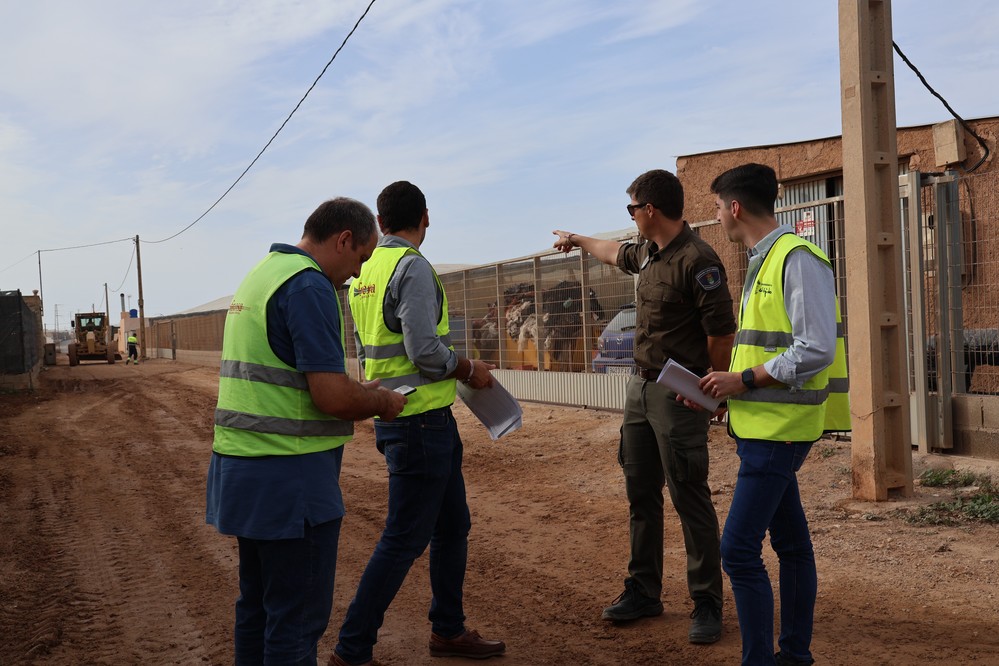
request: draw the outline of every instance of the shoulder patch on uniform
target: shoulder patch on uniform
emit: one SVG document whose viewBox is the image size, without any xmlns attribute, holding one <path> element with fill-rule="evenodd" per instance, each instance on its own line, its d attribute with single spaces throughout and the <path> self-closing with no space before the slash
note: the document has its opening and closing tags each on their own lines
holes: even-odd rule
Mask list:
<svg viewBox="0 0 999 666">
<path fill-rule="evenodd" d="M 717 267 L 710 267 L 696 274 L 695 278 L 700 286 L 707 291 L 713 290 L 721 286 L 722 282 L 720 269 Z"/>
</svg>

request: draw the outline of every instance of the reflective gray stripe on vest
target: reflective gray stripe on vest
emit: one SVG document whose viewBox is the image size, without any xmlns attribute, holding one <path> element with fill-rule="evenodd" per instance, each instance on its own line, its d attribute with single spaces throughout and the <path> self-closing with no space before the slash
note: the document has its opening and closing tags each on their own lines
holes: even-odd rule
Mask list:
<svg viewBox="0 0 999 666">
<path fill-rule="evenodd" d="M 308 382 L 304 373 L 293 370 L 272 367 L 243 361 L 229 360 L 222 360 L 220 368 L 220 376 L 223 377 L 264 383 L 303 390 L 308 390 Z"/>
<path fill-rule="evenodd" d="M 740 400 L 748 402 L 764 402 L 786 404 L 809 405 L 819 405 L 826 401 L 831 393 L 847 393 L 849 389 L 849 378 L 844 378 L 829 379 L 828 385 L 824 389 L 816 390 L 802 390 L 792 391 L 785 388 L 771 388 L 767 387 L 754 389 L 736 396 L 731 396 L 729 400 Z"/>
<path fill-rule="evenodd" d="M 741 344 L 749 346 L 754 346 L 766 348 L 787 348 L 791 346 L 793 342 L 793 336 L 791 333 L 771 331 L 765 331 L 749 329 L 745 329 L 739 331 L 736 335 L 735 344 Z M 843 338 L 844 331 L 842 323 L 837 323 L 837 338 Z"/>
<path fill-rule="evenodd" d="M 751 329 L 742 329 L 736 335 L 735 344 L 771 348 L 781 347 L 784 348 L 790 347 L 793 342 L 793 337 L 791 333 L 755 330 Z"/>
<path fill-rule="evenodd" d="M 445 380 L 434 380 L 417 373 L 396 377 L 387 377 L 379 378 L 380 386 L 393 389 L 406 385 L 415 387 L 432 384 Z"/>
<path fill-rule="evenodd" d="M 404 343 L 395 343 L 386 345 L 364 345 L 364 353 L 366 359 L 381 360 L 399 357 L 407 355 Z M 448 348 L 452 348 L 452 341 L 450 335 L 439 336 L 440 341 Z"/>
<path fill-rule="evenodd" d="M 217 408 L 215 412 L 215 424 L 219 426 L 270 434 L 304 437 L 328 437 L 351 436 L 354 430 L 352 421 L 348 421 L 336 419 L 326 420 L 298 420 L 272 416 L 255 415 L 236 411 Z"/>
</svg>

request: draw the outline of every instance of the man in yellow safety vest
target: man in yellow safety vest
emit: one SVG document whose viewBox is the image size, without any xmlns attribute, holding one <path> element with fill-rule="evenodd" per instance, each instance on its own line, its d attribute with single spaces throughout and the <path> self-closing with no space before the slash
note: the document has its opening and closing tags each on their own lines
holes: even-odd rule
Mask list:
<svg viewBox="0 0 999 666">
<path fill-rule="evenodd" d="M 735 438 L 741 463 L 731 505 L 721 540 L 722 565 L 731 582 L 741 629 L 743 664 L 776 664 L 781 666 L 813 663 L 810 649 L 817 584 L 815 560 L 796 475 L 814 442 L 827 432 L 850 430 L 847 369 L 843 331 L 831 263 L 819 247 L 795 235 L 793 227 L 778 225 L 774 208 L 778 187 L 775 171 L 765 165 L 747 164 L 718 175 L 711 188 L 716 197 L 717 218 L 730 239 L 748 247 L 749 258 L 730 370 L 708 373 L 699 384 L 704 393 L 729 401 L 729 432 Z M 773 652 L 774 599 L 770 580 L 762 560 L 762 544 L 768 530 L 779 561 L 781 611 L 778 653 Z"/>
</svg>

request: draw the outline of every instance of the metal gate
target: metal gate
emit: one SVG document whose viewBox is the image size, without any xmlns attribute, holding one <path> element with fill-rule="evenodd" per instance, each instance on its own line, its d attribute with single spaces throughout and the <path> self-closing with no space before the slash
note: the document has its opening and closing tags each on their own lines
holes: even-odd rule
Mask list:
<svg viewBox="0 0 999 666">
<path fill-rule="evenodd" d="M 908 312 L 909 376 L 913 443 L 923 452 L 955 449 L 955 440 L 995 424 L 999 402 L 999 309 L 999 235 L 995 218 L 996 192 L 999 187 L 999 172 L 964 176 L 952 171 L 935 174 L 913 172 L 900 177 L 900 195 L 906 266 L 906 303 Z"/>
</svg>

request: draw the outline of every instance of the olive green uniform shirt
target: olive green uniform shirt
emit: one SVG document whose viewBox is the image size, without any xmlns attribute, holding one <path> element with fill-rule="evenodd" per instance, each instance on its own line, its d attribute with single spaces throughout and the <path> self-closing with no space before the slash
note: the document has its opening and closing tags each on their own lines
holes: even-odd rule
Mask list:
<svg viewBox="0 0 999 666">
<path fill-rule="evenodd" d="M 671 358 L 698 375 L 704 375 L 711 366 L 707 348 L 707 336 L 718 337 L 734 334 L 736 327 L 732 297 L 728 288 L 725 269 L 714 249 L 699 237 L 684 222 L 684 229 L 663 249 L 653 242 L 624 243 L 618 253 L 617 266 L 626 273 L 638 275 L 634 356 L 636 364 L 645 369 L 657 371 Z"/>
</svg>

